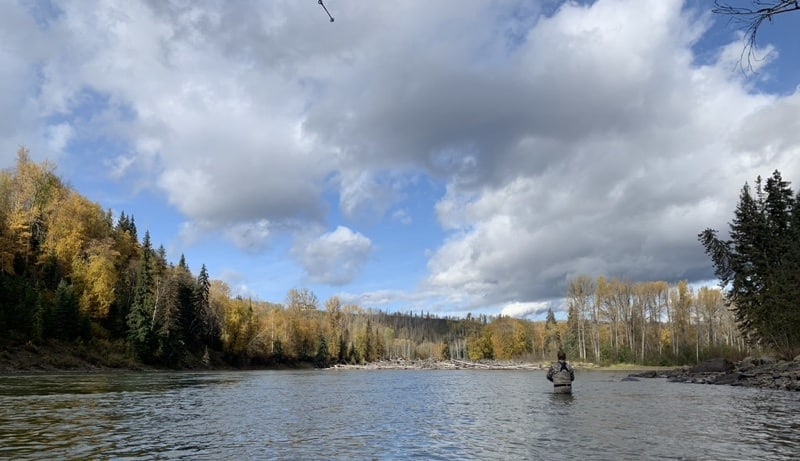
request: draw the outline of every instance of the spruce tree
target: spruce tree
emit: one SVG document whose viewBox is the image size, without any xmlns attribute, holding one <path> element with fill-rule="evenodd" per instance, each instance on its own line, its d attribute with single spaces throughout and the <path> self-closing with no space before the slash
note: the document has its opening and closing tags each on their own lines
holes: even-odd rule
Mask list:
<svg viewBox="0 0 800 461">
<path fill-rule="evenodd" d="M 153 317 L 153 327 L 156 350 L 155 355 L 161 363 L 171 366 L 175 366 L 179 364 L 185 355 L 184 328 L 182 320 L 181 285 L 182 269 L 172 269 L 172 274 L 163 281 L 156 304 L 156 308 Z"/>
<path fill-rule="evenodd" d="M 65 340 L 75 340 L 80 334 L 80 326 L 81 322 L 78 298 L 72 285 L 62 281 L 58 286 L 56 292 L 55 309 L 53 322 L 55 326 L 53 333 L 57 338 Z"/>
<path fill-rule="evenodd" d="M 329 352 L 327 340 L 324 335 L 320 335 L 319 346 L 315 358 L 315 366 L 322 368 L 327 368 L 329 365 Z"/>
<path fill-rule="evenodd" d="M 149 360 L 152 353 L 152 319 L 155 300 L 153 289 L 152 257 L 153 253 L 148 230 L 145 234 L 142 246 L 142 255 L 139 273 L 135 288 L 134 300 L 127 318 L 129 343 L 135 355 L 143 360 Z"/>
<path fill-rule="evenodd" d="M 559 331 L 558 330 L 556 318 L 552 309 L 548 309 L 545 325 L 546 335 L 546 352 L 550 355 L 555 355 L 556 352 L 562 348 L 562 343 Z"/>
<path fill-rule="evenodd" d="M 764 185 L 760 177 L 756 181 L 755 195 L 747 183 L 743 186 L 730 228 L 730 240 L 723 240 L 718 237 L 717 230 L 707 229 L 699 234 L 699 238 L 712 261 L 721 287 L 726 290 L 726 301 L 732 308 L 740 328 L 753 342 L 775 348 L 780 353 L 791 357 L 800 350 L 800 241 L 800 217 L 797 208 L 798 199 L 776 169 Z"/>
</svg>

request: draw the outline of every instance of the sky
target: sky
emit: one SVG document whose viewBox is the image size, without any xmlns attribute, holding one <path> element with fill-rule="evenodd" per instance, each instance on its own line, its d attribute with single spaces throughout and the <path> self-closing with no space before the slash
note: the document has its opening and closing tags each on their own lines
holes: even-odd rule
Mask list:
<svg viewBox="0 0 800 461">
<path fill-rule="evenodd" d="M 800 50 L 795 41 L 800 14 L 788 14 L 762 26 L 752 69 L 742 67 L 742 24 L 711 13 L 711 0 L 606 0 L 565 2 L 552 0 L 404 0 L 400 1 L 326 0 L 332 23 L 316 0 L 161 1 L 113 0 L 8 1 L 0 2 L 0 168 L 13 168 L 19 146 L 28 146 L 33 160 L 55 162 L 57 174 L 76 190 L 105 209 L 133 216 L 141 237 L 146 230 L 175 264 L 183 254 L 193 274 L 205 263 L 212 278 L 226 281 L 234 294 L 281 304 L 290 289 L 310 289 L 323 305 L 332 295 L 365 308 L 449 316 L 482 313 L 538 318 L 549 308 L 561 309 L 569 281 L 579 276 L 714 284 L 712 266 L 696 236 L 707 227 L 726 231 L 743 184 L 779 169 L 786 181 L 800 181 Z"/>
</svg>

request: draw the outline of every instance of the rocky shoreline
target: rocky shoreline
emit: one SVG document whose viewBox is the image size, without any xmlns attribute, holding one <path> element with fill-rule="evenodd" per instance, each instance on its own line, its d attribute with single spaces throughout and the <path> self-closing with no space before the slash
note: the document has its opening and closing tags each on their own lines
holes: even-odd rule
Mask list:
<svg viewBox="0 0 800 461">
<path fill-rule="evenodd" d="M 691 367 L 687 366 L 667 371 L 647 371 L 628 375 L 630 379 L 643 378 L 665 378 L 671 382 L 725 385 L 796 391 L 800 391 L 800 355 L 790 361 L 780 360 L 770 357 L 748 357 L 737 363 L 731 362 L 726 359 L 711 359 Z"/>
</svg>

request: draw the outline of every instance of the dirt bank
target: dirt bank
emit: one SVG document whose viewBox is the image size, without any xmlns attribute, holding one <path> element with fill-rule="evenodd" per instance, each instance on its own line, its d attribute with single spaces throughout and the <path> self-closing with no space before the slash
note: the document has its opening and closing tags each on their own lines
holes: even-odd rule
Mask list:
<svg viewBox="0 0 800 461">
<path fill-rule="evenodd" d="M 101 371 L 122 369 L 127 370 L 140 370 L 145 368 L 141 364 L 130 358 L 123 343 L 99 342 L 90 345 L 70 343 L 64 343 L 53 339 L 42 344 L 36 344 L 29 342 L 22 344 L 3 344 L 0 348 L 0 373 L 74 371 Z"/>
</svg>

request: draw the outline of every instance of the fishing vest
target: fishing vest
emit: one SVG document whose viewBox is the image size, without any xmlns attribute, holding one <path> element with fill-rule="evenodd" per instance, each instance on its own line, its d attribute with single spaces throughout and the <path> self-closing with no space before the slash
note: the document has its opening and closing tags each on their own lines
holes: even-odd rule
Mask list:
<svg viewBox="0 0 800 461">
<path fill-rule="evenodd" d="M 552 376 L 554 388 L 554 392 L 564 392 L 566 393 L 571 392 L 572 374 L 572 369 L 566 362 L 560 362 L 554 365 L 554 367 L 561 367 L 555 371 Z"/>
</svg>

